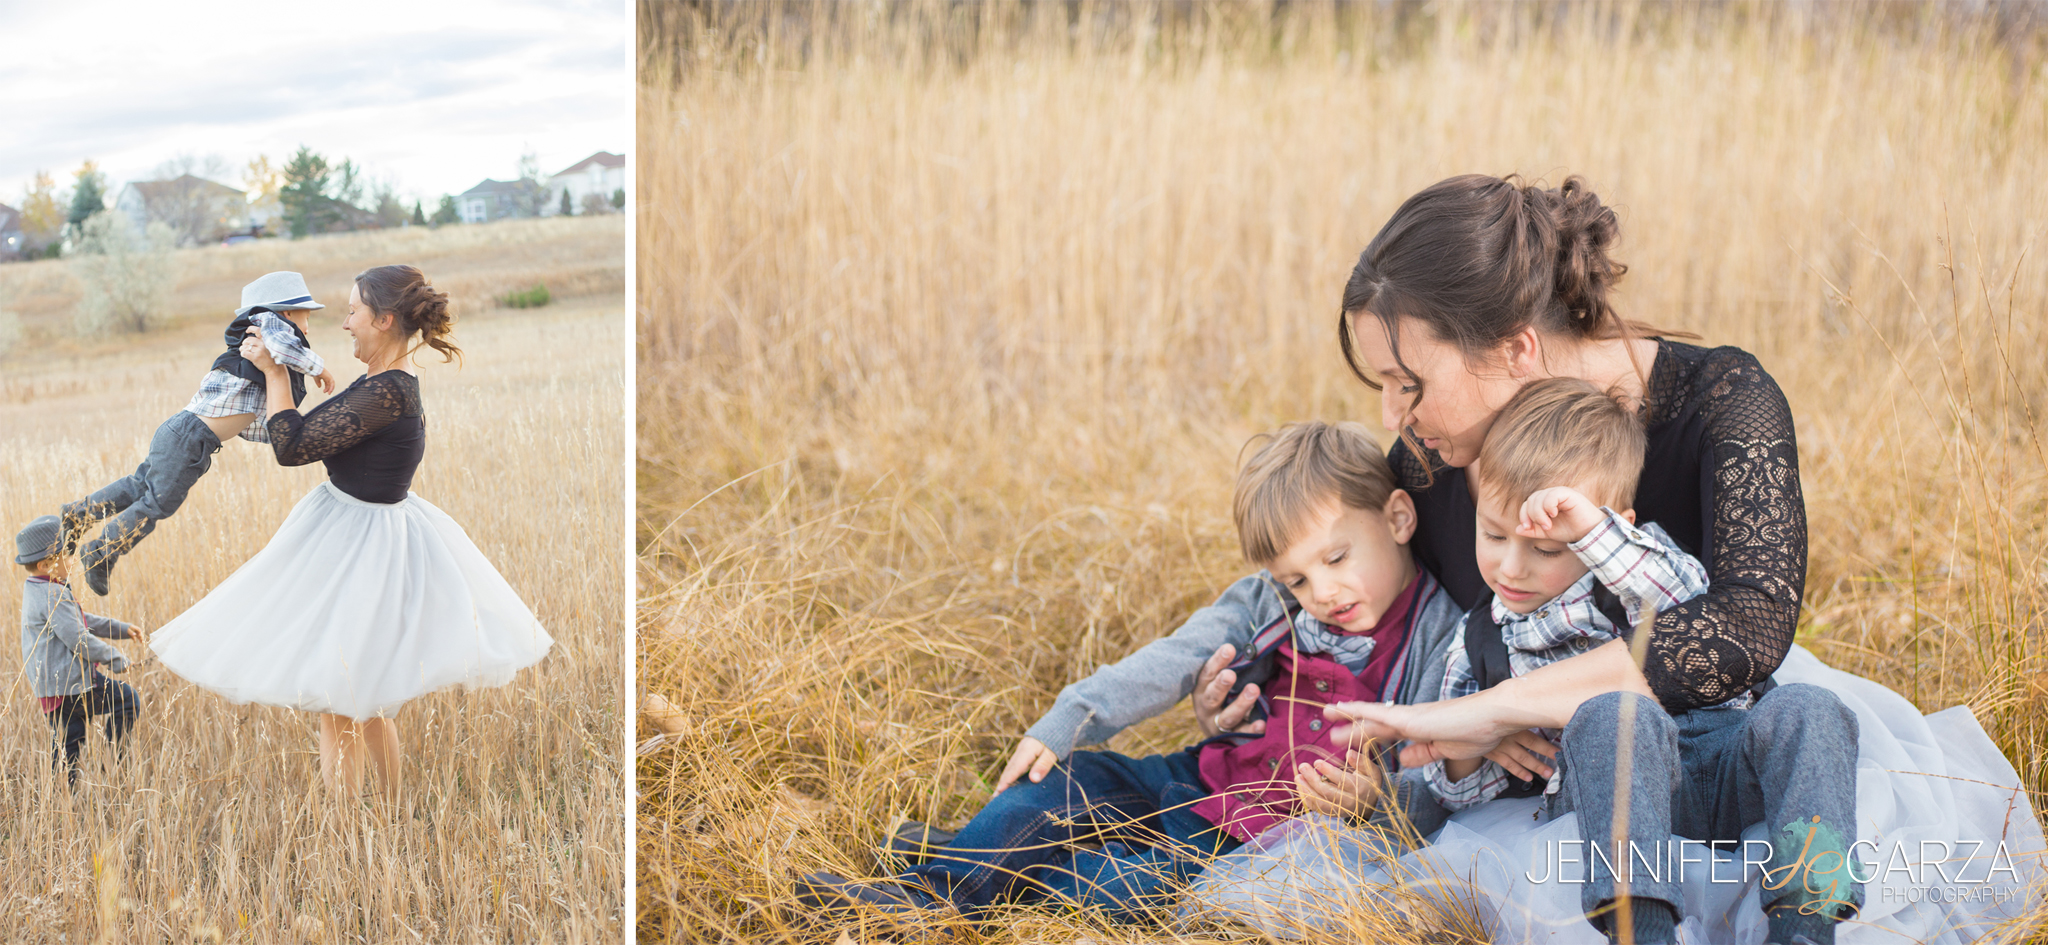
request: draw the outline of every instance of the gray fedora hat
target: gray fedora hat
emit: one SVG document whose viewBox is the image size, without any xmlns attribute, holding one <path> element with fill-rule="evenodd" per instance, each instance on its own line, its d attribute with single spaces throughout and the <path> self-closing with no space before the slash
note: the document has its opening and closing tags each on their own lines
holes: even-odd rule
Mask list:
<svg viewBox="0 0 2048 945">
<path fill-rule="evenodd" d="M 260 307 L 275 310 L 311 310 L 324 309 L 324 305 L 313 301 L 309 288 L 300 273 L 291 271 L 279 271 L 266 274 L 242 288 L 241 307 L 236 312 L 237 317 L 247 314 L 251 309 Z"/>
<path fill-rule="evenodd" d="M 60 525 L 58 517 L 54 515 L 44 515 L 33 520 L 16 535 L 18 553 L 15 560 L 17 564 L 28 565 L 47 558 L 57 550 Z"/>
</svg>

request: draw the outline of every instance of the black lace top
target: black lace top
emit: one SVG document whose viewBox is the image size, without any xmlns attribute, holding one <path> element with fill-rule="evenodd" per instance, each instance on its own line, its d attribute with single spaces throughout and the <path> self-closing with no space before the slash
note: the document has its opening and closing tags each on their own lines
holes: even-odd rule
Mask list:
<svg viewBox="0 0 2048 945">
<path fill-rule="evenodd" d="M 1673 713 L 1725 701 L 1769 676 L 1783 660 L 1793 640 L 1806 572 L 1807 534 L 1791 414 L 1781 390 L 1751 354 L 1729 346 L 1711 349 L 1661 340 L 1642 407 L 1649 441 L 1635 505 L 1639 521 L 1655 521 L 1707 568 L 1711 587 L 1704 595 L 1659 614 L 1649 643 L 1644 673 L 1655 696 Z M 1433 451 L 1418 457 L 1402 442 L 1389 453 L 1398 481 L 1417 498 L 1419 526 L 1411 547 L 1462 607 L 1472 607 L 1488 594 L 1474 557 L 1475 513 L 1463 470 L 1437 465 L 1433 485 L 1425 486 L 1424 461 L 1439 463 Z"/>
<path fill-rule="evenodd" d="M 293 409 L 270 415 L 266 425 L 278 463 L 291 467 L 324 460 L 332 484 L 352 497 L 369 502 L 389 504 L 405 500 L 413 475 L 423 456 L 425 443 L 423 411 L 416 377 L 399 369 L 360 377 L 340 393 L 303 414 Z"/>
</svg>

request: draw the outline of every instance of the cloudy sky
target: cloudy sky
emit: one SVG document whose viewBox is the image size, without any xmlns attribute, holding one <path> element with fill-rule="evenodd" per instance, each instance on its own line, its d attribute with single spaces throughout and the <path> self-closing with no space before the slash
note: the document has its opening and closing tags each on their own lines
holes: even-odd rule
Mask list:
<svg viewBox="0 0 2048 945">
<path fill-rule="evenodd" d="M 246 162 L 260 153 L 280 167 L 302 143 L 338 162 L 351 157 L 374 180 L 389 181 L 407 200 L 462 192 L 485 178 L 515 178 L 521 152 L 536 153 L 543 173 L 554 173 L 600 149 L 625 154 L 631 143 L 628 0 L 366 0 L 329 4 L 207 0 L 147 4 L 119 0 L 68 0 L 44 3 L 0 2 L 0 36 L 8 37 L 0 71 L 0 203 L 16 206 L 36 170 L 51 171 L 64 189 L 83 159 L 96 159 L 108 175 L 110 192 L 183 155 L 219 158 L 229 170 L 221 182 L 240 187 Z"/>
</svg>

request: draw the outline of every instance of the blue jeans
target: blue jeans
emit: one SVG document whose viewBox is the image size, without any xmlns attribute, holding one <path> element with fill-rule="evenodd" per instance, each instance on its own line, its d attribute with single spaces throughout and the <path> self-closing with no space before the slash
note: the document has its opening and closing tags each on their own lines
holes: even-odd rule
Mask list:
<svg viewBox="0 0 2048 945">
<path fill-rule="evenodd" d="M 53 764 L 61 764 L 66 768 L 68 780 L 75 785 L 78 777 L 78 759 L 92 716 L 105 715 L 104 733 L 118 751 L 139 713 L 141 700 L 133 688 L 122 682 L 101 678 L 95 685 L 81 693 L 63 696 L 47 717 L 54 731 Z"/>
<path fill-rule="evenodd" d="M 1672 869 L 1680 853 L 1671 849 L 1671 835 L 1720 844 L 1718 849 L 1740 857 L 1756 855 L 1738 845 L 1743 829 L 1762 821 L 1772 845 L 1760 900 L 1776 931 L 1781 919 L 1798 912 L 1838 919 L 1854 915 L 1863 896 L 1850 864 L 1848 845 L 1855 841 L 1857 726 L 1855 715 L 1828 690 L 1802 683 L 1773 688 L 1750 709 L 1705 708 L 1671 716 L 1654 700 L 1628 693 L 1609 693 L 1582 704 L 1565 729 L 1558 767 L 1563 787 L 1552 799 L 1552 814 L 1578 811 L 1589 873 L 1581 898 L 1590 922 L 1604 931 L 1616 897 L 1615 867 L 1626 872 L 1633 900 L 1658 900 L 1680 916 L 1684 901 Z M 1612 846 L 1618 751 L 1630 742 L 1628 849 Z M 1632 737 L 1622 738 L 1622 706 L 1633 703 Z M 1686 869 L 1707 869 L 1704 850 L 1693 849 Z"/>
<path fill-rule="evenodd" d="M 65 517 L 95 520 L 113 515 L 101 534 L 80 549 L 80 561 L 89 568 L 125 553 L 182 505 L 192 485 L 210 469 L 213 456 L 223 444 L 201 418 L 183 409 L 156 428 L 146 458 L 133 473 L 106 485 L 83 500 L 64 507 Z"/>
<path fill-rule="evenodd" d="M 1209 794 L 1201 781 L 1195 753 L 1190 750 L 1137 759 L 1111 752 L 1077 752 L 1036 784 L 1022 778 L 990 801 L 948 845 L 936 851 L 928 862 L 897 877 L 949 899 L 968 917 L 996 903 L 1050 900 L 1076 906 L 1098 906 L 1121 918 L 1136 918 L 1169 905 L 1181 886 L 1200 872 L 1210 858 L 1235 848 L 1240 842 L 1190 810 L 1191 804 Z"/>
</svg>

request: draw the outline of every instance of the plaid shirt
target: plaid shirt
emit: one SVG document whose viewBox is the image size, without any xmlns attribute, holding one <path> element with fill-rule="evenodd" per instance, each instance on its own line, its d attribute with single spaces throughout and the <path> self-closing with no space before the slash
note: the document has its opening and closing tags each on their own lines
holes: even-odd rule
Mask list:
<svg viewBox="0 0 2048 945">
<path fill-rule="evenodd" d="M 1631 625 L 1640 620 L 1642 613 L 1662 611 L 1704 593 L 1709 581 L 1698 559 L 1678 549 L 1665 532 L 1653 522 L 1639 529 L 1603 506 L 1604 520 L 1579 540 L 1568 544 L 1590 571 L 1556 597 L 1529 614 L 1519 614 L 1507 609 L 1496 597 L 1490 598 L 1491 617 L 1501 628 L 1513 676 L 1519 677 L 1551 663 L 1580 654 L 1619 637 L 1616 629 L 1593 603 L 1593 581 L 1601 581 L 1622 603 Z M 1431 789 L 1449 810 L 1460 810 L 1491 800 L 1505 788 L 1509 775 L 1497 764 L 1489 760 L 1459 782 L 1450 780 L 1441 761 L 1426 765 L 1424 776 Z M 1481 691 L 1462 640 L 1451 646 L 1440 699 L 1452 699 Z M 1560 733 L 1545 729 L 1544 734 L 1555 743 Z M 1558 784 L 1553 778 L 1545 792 L 1554 792 Z M 1731 703 L 1749 699 L 1747 691 Z"/>
<path fill-rule="evenodd" d="M 238 434 L 242 439 L 265 444 L 271 442 L 266 427 L 266 391 L 253 382 L 222 370 L 212 370 L 204 377 L 199 390 L 184 409 L 201 417 L 224 417 L 247 413 L 255 413 L 255 418 Z M 274 312 L 256 312 L 253 317 L 263 334 L 263 342 L 274 360 L 288 368 L 310 376 L 318 375 L 325 370 L 323 361 L 317 353 L 300 344 L 294 327 Z"/>
</svg>

